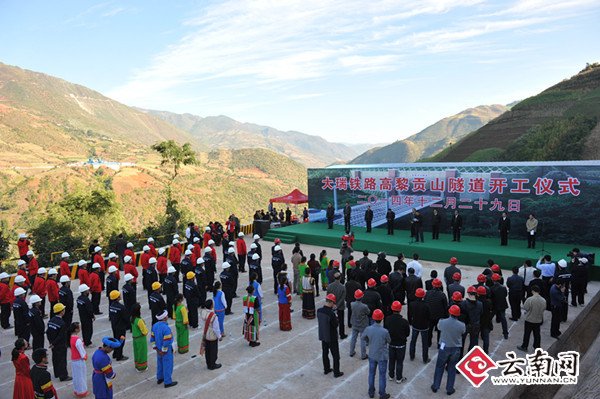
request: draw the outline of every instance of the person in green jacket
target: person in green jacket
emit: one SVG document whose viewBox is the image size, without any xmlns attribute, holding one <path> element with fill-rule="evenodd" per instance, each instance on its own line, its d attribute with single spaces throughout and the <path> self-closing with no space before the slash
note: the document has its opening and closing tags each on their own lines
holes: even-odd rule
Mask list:
<svg viewBox="0 0 600 399">
<path fill-rule="evenodd" d="M 302 282 L 303 277 L 306 275 L 306 270 L 308 267 L 306 261 L 307 263 L 307 257 L 303 256 L 299 265 L 299 273 L 300 285 L 300 289 L 299 293 L 301 298 L 303 293 Z"/>
<path fill-rule="evenodd" d="M 327 274 L 329 266 L 329 259 L 327 256 L 327 252 L 324 250 L 322 250 L 319 257 L 320 261 L 321 269 L 321 276 L 322 288 L 325 292 L 326 291 L 328 284 L 328 279 Z"/>
<path fill-rule="evenodd" d="M 130 319 L 132 326 L 132 330 L 134 354 L 134 360 L 136 371 L 141 372 L 146 370 L 148 366 L 147 357 L 148 350 L 147 345 L 147 338 L 148 330 L 144 321 L 141 317 L 141 307 L 140 303 L 136 303 L 132 306 Z"/>
<path fill-rule="evenodd" d="M 181 354 L 187 353 L 189 350 L 189 324 L 188 313 L 187 309 L 183 304 L 184 295 L 180 293 L 176 295 L 174 308 L 175 314 L 177 337 L 177 342 L 178 352 Z"/>
</svg>

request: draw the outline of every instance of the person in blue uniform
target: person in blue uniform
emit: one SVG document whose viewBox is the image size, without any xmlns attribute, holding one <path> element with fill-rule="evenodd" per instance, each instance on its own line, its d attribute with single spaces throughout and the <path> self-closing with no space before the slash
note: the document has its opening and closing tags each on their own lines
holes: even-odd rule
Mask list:
<svg viewBox="0 0 600 399">
<path fill-rule="evenodd" d="M 112 380 L 117 376 L 112 368 L 111 360 L 109 354 L 115 349 L 121 347 L 122 341 L 116 339 L 111 337 L 104 337 L 102 340 L 103 346 L 95 351 L 92 357 L 92 363 L 94 371 L 92 376 L 93 392 L 96 399 L 113 399 Z"/>
<path fill-rule="evenodd" d="M 173 335 L 171 330 L 167 323 L 168 313 L 166 310 L 157 316 L 158 322 L 152 326 L 151 340 L 152 348 L 156 350 L 157 354 L 157 383 L 160 384 L 164 382 L 165 389 L 177 385 L 178 382 L 172 380 L 173 364 Z"/>
</svg>

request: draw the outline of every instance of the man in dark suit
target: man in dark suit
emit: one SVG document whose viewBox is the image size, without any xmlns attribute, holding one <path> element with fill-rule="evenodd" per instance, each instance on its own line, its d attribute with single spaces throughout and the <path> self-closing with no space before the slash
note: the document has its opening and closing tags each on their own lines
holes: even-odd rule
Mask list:
<svg viewBox="0 0 600 399">
<path fill-rule="evenodd" d="M 390 208 L 387 213 L 386 215 L 387 227 L 388 231 L 387 234 L 389 235 L 393 235 L 394 233 L 394 226 L 395 214 Z"/>
<path fill-rule="evenodd" d="M 510 230 L 510 220 L 507 216 L 507 212 L 502 212 L 502 216 L 499 220 L 498 225 L 498 230 L 500 234 L 501 240 L 501 246 L 507 246 L 508 238 L 508 234 Z"/>
<path fill-rule="evenodd" d="M 462 226 L 463 221 L 462 219 L 462 215 L 460 215 L 458 210 L 455 210 L 453 217 L 452 215 L 451 225 L 453 233 L 453 241 L 459 241 L 460 243 L 460 237 Z"/>
<path fill-rule="evenodd" d="M 416 214 L 416 209 L 414 208 L 413 207 L 410 222 L 411 220 L 411 238 L 414 238 L 416 234 L 415 218 Z"/>
<path fill-rule="evenodd" d="M 329 358 L 329 352 L 331 352 L 333 360 L 333 367 L 334 377 L 339 377 L 344 374 L 340 370 L 340 360 L 337 329 L 338 325 L 338 319 L 334 312 L 334 308 L 336 300 L 335 296 L 332 293 L 326 296 L 325 306 L 317 310 L 318 327 L 319 339 L 322 343 L 322 353 L 324 370 L 324 374 L 327 374 L 332 371 Z"/>
<path fill-rule="evenodd" d="M 328 229 L 332 229 L 333 227 L 333 223 L 334 215 L 335 211 L 330 202 L 326 211 L 326 215 L 328 223 Z"/>
<path fill-rule="evenodd" d="M 368 233 L 372 232 L 371 231 L 371 225 L 373 218 L 373 212 L 371 209 L 370 205 L 369 204 L 365 213 L 366 231 Z"/>
<path fill-rule="evenodd" d="M 423 227 L 423 222 L 422 217 L 420 211 L 416 211 L 414 218 L 415 234 L 416 238 L 416 242 L 424 242 Z"/>
<path fill-rule="evenodd" d="M 433 210 L 432 221 L 432 239 L 439 239 L 439 229 L 441 222 L 441 216 L 436 208 Z"/>
<path fill-rule="evenodd" d="M 351 207 L 350 207 L 348 202 L 346 202 L 346 203 L 343 210 L 344 220 L 345 230 L 347 234 L 350 231 L 351 225 L 350 221 L 351 217 L 351 211 L 352 213 Z"/>
</svg>

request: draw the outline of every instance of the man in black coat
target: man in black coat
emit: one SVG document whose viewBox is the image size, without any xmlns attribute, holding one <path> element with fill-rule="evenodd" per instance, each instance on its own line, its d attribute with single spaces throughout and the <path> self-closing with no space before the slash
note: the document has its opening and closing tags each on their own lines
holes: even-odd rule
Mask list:
<svg viewBox="0 0 600 399">
<path fill-rule="evenodd" d="M 109 318 L 110 320 L 114 338 L 120 341 L 121 337 L 125 337 L 127 329 L 128 329 L 130 324 L 129 317 L 129 312 L 121 302 L 121 294 L 115 290 L 110 293 L 110 297 L 112 301 L 109 307 Z M 120 346 L 113 351 L 113 358 L 118 361 L 126 360 L 129 358 L 123 355 L 123 351 L 125 340 L 123 339 Z"/>
<path fill-rule="evenodd" d="M 26 292 L 23 288 L 19 287 L 14 291 L 15 298 L 16 297 L 13 303 L 14 325 L 15 334 L 18 338 L 22 338 L 29 342 L 31 332 L 30 327 L 29 306 L 25 300 Z"/>
<path fill-rule="evenodd" d="M 344 221 L 344 228 L 347 234 L 349 232 L 351 228 L 351 218 L 352 208 L 350 207 L 348 202 L 347 201 L 343 209 Z"/>
<path fill-rule="evenodd" d="M 455 210 L 451 220 L 451 226 L 453 233 L 453 241 L 457 241 L 460 242 L 460 238 L 462 227 L 463 222 L 462 215 L 460 215 L 458 210 Z"/>
<path fill-rule="evenodd" d="M 503 211 L 501 218 L 499 219 L 498 226 L 498 230 L 500 234 L 501 240 L 501 246 L 506 246 L 508 241 L 508 235 L 510 231 L 510 218 L 507 217 L 507 213 Z"/>
<path fill-rule="evenodd" d="M 173 266 L 169 266 L 168 273 L 166 277 L 163 285 L 166 298 L 167 311 L 170 318 L 174 319 L 174 311 L 175 299 L 179 291 L 178 284 L 177 280 L 175 276 L 176 270 Z M 191 270 L 188 270 L 184 273 L 186 274 Z"/>
<path fill-rule="evenodd" d="M 394 264 L 394 271 L 390 274 L 389 279 L 390 283 L 390 287 L 392 291 L 393 298 L 401 303 L 404 303 L 405 296 L 404 281 L 404 275 L 402 271 L 402 266 L 397 260 Z"/>
<path fill-rule="evenodd" d="M 423 284 L 421 278 L 417 277 L 413 268 L 412 267 L 408 269 L 408 275 L 405 279 L 405 286 L 407 297 L 409 304 L 412 301 L 416 300 L 415 293 L 418 288 L 423 288 Z M 410 306 L 409 309 L 410 312 Z"/>
<path fill-rule="evenodd" d="M 391 273 L 392 269 L 391 263 L 386 259 L 387 254 L 383 251 L 378 253 L 378 258 L 376 262 L 377 268 L 377 272 L 381 275 L 388 275 Z"/>
<path fill-rule="evenodd" d="M 367 209 L 365 212 L 366 232 L 369 233 L 371 232 L 371 226 L 373 218 L 373 212 L 371 209 L 370 204 L 369 206 L 368 204 Z"/>
<path fill-rule="evenodd" d="M 68 375 L 67 366 L 67 342 L 66 329 L 67 327 L 62 317 L 64 316 L 65 310 L 65 306 L 60 303 L 56 303 L 53 308 L 55 315 L 48 323 L 46 334 L 49 343 L 49 347 L 52 351 L 52 360 L 55 378 L 59 378 L 62 381 L 67 381 L 73 379 Z"/>
<path fill-rule="evenodd" d="M 424 363 L 426 364 L 430 362 L 428 355 L 429 327 L 430 315 L 429 306 L 424 302 L 425 292 L 421 287 L 415 291 L 415 300 L 410 302 L 409 303 L 409 312 L 408 320 L 412 327 L 412 335 L 410 345 L 410 359 L 414 360 L 415 356 L 417 336 L 421 335 L 422 353 Z"/>
<path fill-rule="evenodd" d="M 368 289 L 364 293 L 362 301 L 365 304 L 369 307 L 369 325 L 373 324 L 372 316 L 374 309 L 382 309 L 382 305 L 381 296 L 376 289 L 377 282 L 373 279 L 369 279 L 368 283 L 367 281 Z"/>
<path fill-rule="evenodd" d="M 344 373 L 340 371 L 340 360 L 338 340 L 338 319 L 334 311 L 336 299 L 333 294 L 329 294 L 326 298 L 324 306 L 317 311 L 318 325 L 319 339 L 322 343 L 322 353 L 324 370 L 324 374 L 328 374 L 332 371 L 329 358 L 329 352 L 331 352 L 333 360 L 333 370 L 335 378 L 342 376 Z"/>
<path fill-rule="evenodd" d="M 162 291 L 162 285 L 156 280 L 152 285 L 151 289 L 153 290 L 149 298 L 150 306 L 152 317 L 152 326 L 158 322 L 157 316 L 161 314 L 165 311 L 167 307 L 163 297 L 161 293 Z"/>
<path fill-rule="evenodd" d="M 93 305 L 89 297 L 90 291 L 88 286 L 84 284 L 79 286 L 79 291 L 80 295 L 77 300 L 77 304 L 81 327 L 82 333 L 82 338 L 85 346 L 91 346 L 92 342 L 91 340 L 93 333 L 93 323 L 95 320 L 95 316 L 93 310 Z"/>
<path fill-rule="evenodd" d="M 407 338 L 410 334 L 410 327 L 409 322 L 400 315 L 400 313 L 402 306 L 399 301 L 394 301 L 391 307 L 393 314 L 385 318 L 384 323 L 384 328 L 388 330 L 390 335 L 391 341 L 389 345 L 389 362 L 388 373 L 390 380 L 396 380 L 396 383 L 403 383 L 407 381 L 406 377 L 403 377 L 403 362 L 405 357 Z"/>
<path fill-rule="evenodd" d="M 496 317 L 496 323 L 500 322 L 502 326 L 503 335 L 506 340 L 508 337 L 508 332 L 507 323 L 505 315 L 505 311 L 508 307 L 507 302 L 507 295 L 508 295 L 506 287 L 500 284 L 500 280 L 501 278 L 499 274 L 495 273 L 492 276 L 492 280 L 494 285 L 490 288 L 491 293 L 492 305 L 493 311 Z"/>
<path fill-rule="evenodd" d="M 442 282 L 438 279 L 434 279 L 432 282 L 432 289 L 427 291 L 424 300 L 429 307 L 430 314 L 429 321 L 428 348 L 432 346 L 432 339 L 434 328 L 437 332 L 437 342 L 439 345 L 440 332 L 437 326 L 439 320 L 448 317 L 448 300 L 442 289 Z"/>
<path fill-rule="evenodd" d="M 73 317 L 74 303 L 74 299 L 72 291 L 70 288 L 70 278 L 67 276 L 61 276 L 60 280 L 61 286 L 59 290 L 59 302 L 63 304 L 66 307 L 65 312 L 63 319 L 66 325 L 70 326 Z"/>
<path fill-rule="evenodd" d="M 509 300 L 511 311 L 511 320 L 516 321 L 520 319 L 521 315 L 521 307 L 522 291 L 524 287 L 524 278 L 519 275 L 519 267 L 515 266 L 512 270 L 514 274 L 506 279 L 506 285 L 509 291 Z"/>
<path fill-rule="evenodd" d="M 437 240 L 435 239 L 439 239 L 439 230 L 441 222 L 441 216 L 436 208 L 433 210 L 432 219 L 432 239 Z"/>
<path fill-rule="evenodd" d="M 335 211 L 331 203 L 329 203 L 326 212 L 326 216 L 328 223 L 328 229 L 333 229 L 333 225 L 334 215 Z"/>
<path fill-rule="evenodd" d="M 414 220 L 416 242 L 424 242 L 423 225 L 423 220 L 420 211 L 417 210 L 415 213 Z"/>
<path fill-rule="evenodd" d="M 232 267 L 228 262 L 224 262 L 222 266 L 224 271 L 219 276 L 222 286 L 222 290 L 224 294 L 226 299 L 227 305 L 225 312 L 226 315 L 234 313 L 231 311 L 232 303 L 235 293 L 235 283 L 234 278 L 231 271 Z"/>
<path fill-rule="evenodd" d="M 458 261 L 456 257 L 452 257 L 450 260 L 450 265 L 444 269 L 444 280 L 447 287 L 451 284 L 453 283 L 453 277 L 455 273 L 463 274 L 461 272 L 461 270 L 455 265 L 459 262 Z"/>
<path fill-rule="evenodd" d="M 123 302 L 126 309 L 130 313 L 133 306 L 137 301 L 136 294 L 136 288 L 132 284 L 134 277 L 129 273 L 124 276 L 124 281 L 125 283 L 122 288 Z"/>
<path fill-rule="evenodd" d="M 207 290 L 213 290 L 214 278 L 216 271 L 216 262 L 212 255 L 211 247 L 206 247 L 204 250 L 204 255 L 202 259 L 204 260 L 204 269 L 206 273 L 207 286 Z"/>
<path fill-rule="evenodd" d="M 388 235 L 393 235 L 394 233 L 394 229 L 395 213 L 389 208 L 386 214 L 387 232 Z"/>
<path fill-rule="evenodd" d="M 186 301 L 188 309 L 189 319 L 189 323 L 191 328 L 198 328 L 199 325 L 198 320 L 198 307 L 200 306 L 201 296 L 200 292 L 196 283 L 194 279 L 197 275 L 193 272 L 187 272 L 186 279 L 184 284 L 183 291 Z M 201 304 L 204 305 L 204 302 Z"/>
<path fill-rule="evenodd" d="M 204 263 L 201 258 L 196 261 L 197 264 L 195 270 L 194 269 L 196 283 L 198 290 L 200 296 L 198 306 L 204 308 L 206 300 L 207 292 L 209 289 L 205 271 L 203 267 Z"/>
</svg>

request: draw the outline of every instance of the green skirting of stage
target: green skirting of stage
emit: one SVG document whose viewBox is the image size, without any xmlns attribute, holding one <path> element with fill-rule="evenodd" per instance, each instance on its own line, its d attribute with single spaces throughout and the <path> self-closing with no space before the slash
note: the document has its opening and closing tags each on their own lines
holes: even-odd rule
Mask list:
<svg viewBox="0 0 600 399">
<path fill-rule="evenodd" d="M 410 232 L 405 230 L 396 230 L 393 236 L 387 234 L 387 230 L 382 228 L 374 228 L 370 234 L 363 228 L 355 227 L 354 255 L 357 260 L 362 256 L 361 252 L 365 249 L 372 253 L 381 251 L 385 251 L 389 257 L 394 257 L 401 251 L 409 261 L 414 253 L 418 253 L 421 259 L 447 263 L 452 256 L 456 257 L 461 265 L 484 266 L 491 257 L 503 269 L 509 270 L 514 266 L 522 266 L 524 259 L 531 259 L 534 265 L 541 256 L 542 243 L 538 242 L 535 249 L 528 249 L 526 241 L 509 239 L 508 246 L 500 246 L 500 238 L 491 238 L 463 235 L 460 242 L 453 242 L 450 234 L 440 234 L 439 240 L 431 240 L 431 232 L 425 233 L 425 243 L 410 243 Z M 344 231 L 342 226 L 334 225 L 333 229 L 329 230 L 326 223 L 304 223 L 271 230 L 265 235 L 264 240 L 271 241 L 278 237 L 283 243 L 291 243 L 298 242 L 311 245 L 327 247 L 339 248 Z M 563 258 L 570 262 L 567 253 L 577 245 L 569 244 L 551 243 L 545 242 L 544 248 L 552 257 L 555 262 Z M 587 252 L 593 252 L 600 256 L 600 248 L 579 246 L 581 250 Z M 600 281 L 600 267 L 592 266 L 592 278 Z M 336 250 L 330 257 L 338 258 L 340 253 Z"/>
</svg>

